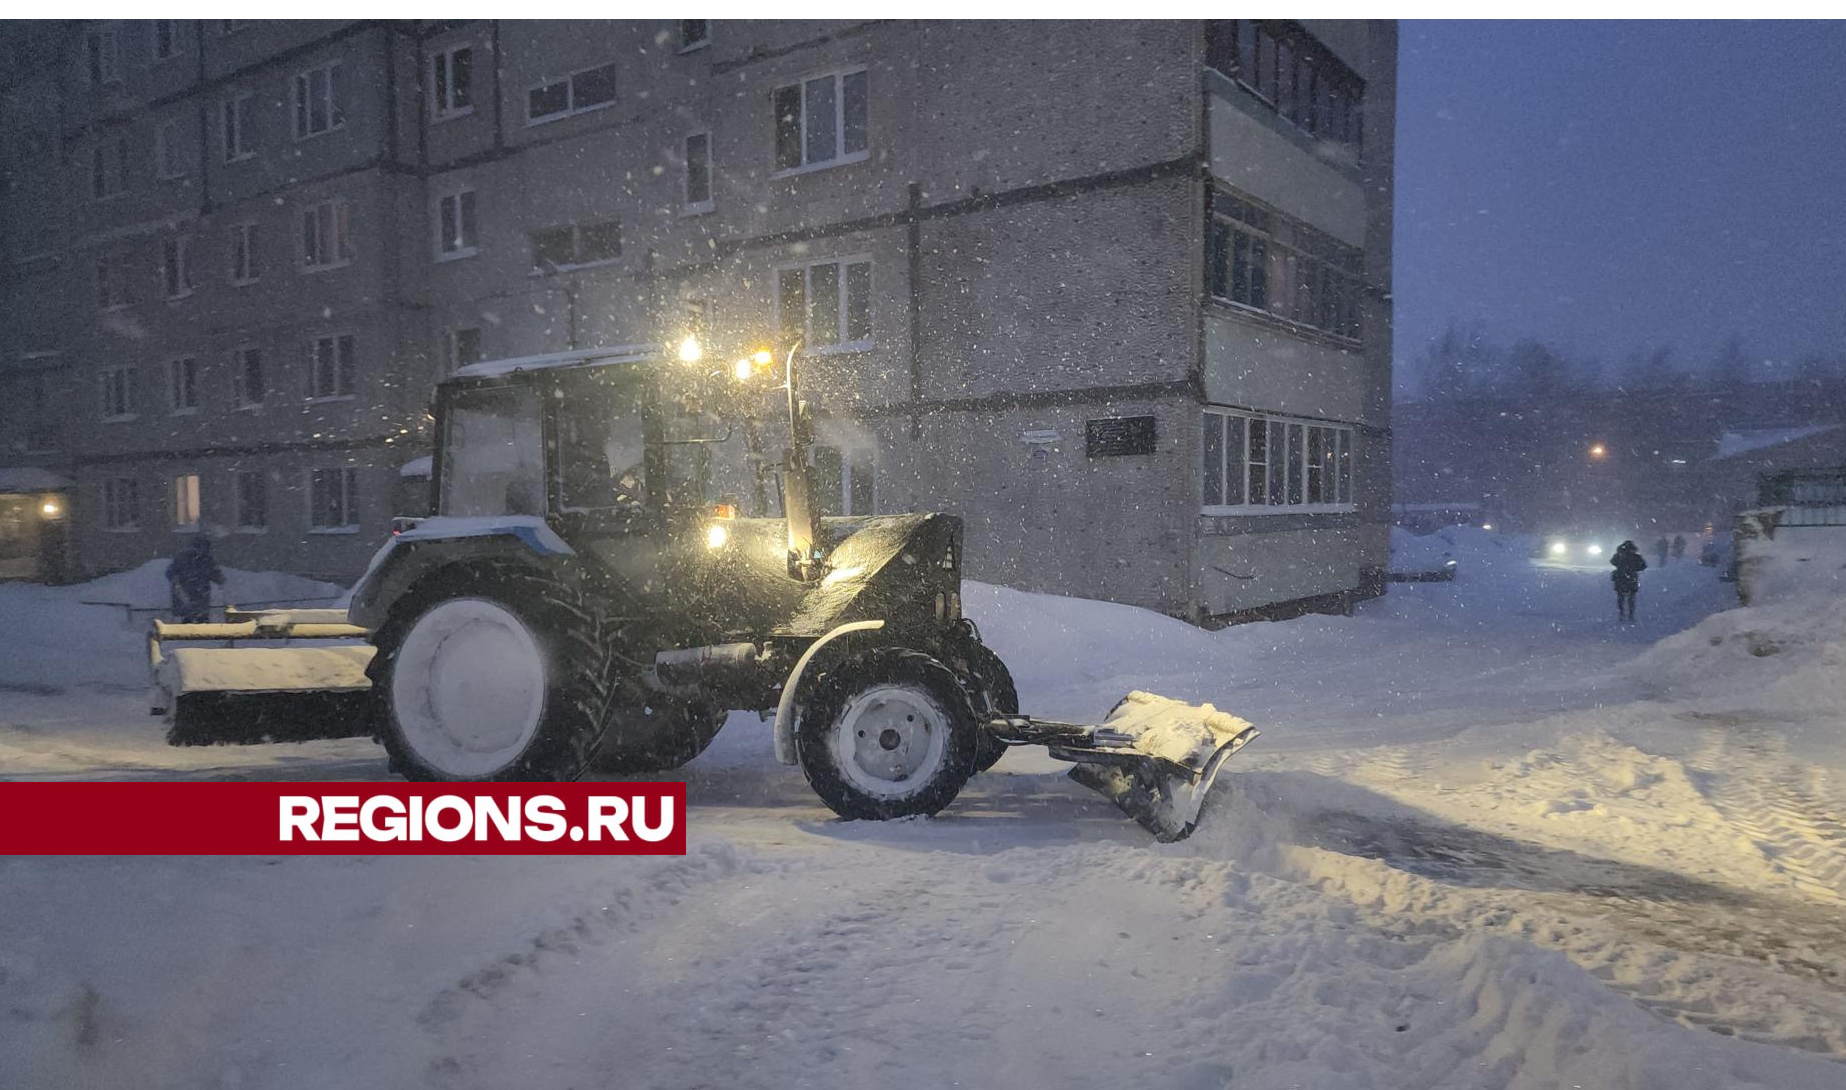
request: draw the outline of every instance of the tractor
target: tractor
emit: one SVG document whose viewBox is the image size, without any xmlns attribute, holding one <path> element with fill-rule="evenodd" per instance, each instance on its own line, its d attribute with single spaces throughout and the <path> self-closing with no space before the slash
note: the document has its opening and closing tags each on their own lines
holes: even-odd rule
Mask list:
<svg viewBox="0 0 1846 1090">
<path fill-rule="evenodd" d="M 753 351 L 719 367 L 696 339 L 674 346 L 630 346 L 479 363 L 460 368 L 436 387 L 431 518 L 402 521 L 353 590 L 344 633 L 362 633 L 370 658 L 340 689 L 352 697 L 396 772 L 415 781 L 538 781 L 653 773 L 680 767 L 706 748 L 734 709 L 772 716 L 776 759 L 800 766 L 819 799 L 846 819 L 887 819 L 936 813 L 1012 745 L 1041 745 L 1164 841 L 1187 836 L 1220 765 L 1257 734 L 1243 719 L 1144 693 L 1131 693 L 1097 726 L 1023 716 L 1010 672 L 962 610 L 963 523 L 943 512 L 822 518 L 811 463 L 814 419 L 798 390 L 799 347 Z M 188 688 L 171 669 L 161 704 L 184 711 Z M 175 719 L 175 740 L 214 741 L 212 727 L 186 723 Z M 778 457 L 762 450 L 766 430 L 786 437 Z M 157 637 L 185 640 L 188 626 L 166 625 Z"/>
</svg>

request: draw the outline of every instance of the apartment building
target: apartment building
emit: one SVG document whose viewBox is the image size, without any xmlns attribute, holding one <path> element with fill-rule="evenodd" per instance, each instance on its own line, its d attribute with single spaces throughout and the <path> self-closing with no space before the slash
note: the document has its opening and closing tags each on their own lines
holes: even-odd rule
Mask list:
<svg viewBox="0 0 1846 1090">
<path fill-rule="evenodd" d="M 108 23 L 44 29 L 7 87 L 5 403 L 0 466 L 38 466 L 70 478 L 74 547 L 86 572 L 169 554 L 187 533 L 216 532 L 225 562 L 351 579 L 387 528 L 403 464 L 427 451 L 429 385 L 448 368 L 475 360 L 701 334 L 717 346 L 800 336 L 807 346 L 805 388 L 823 418 L 818 463 L 837 512 L 943 509 L 965 517 L 971 577 L 1135 603 L 1198 619 L 1340 605 L 1379 586 L 1390 506 L 1390 267 L 1395 28 L 1390 22 L 676 22 Z M 57 437 L 24 432 L 49 415 L 62 425 Z"/>
</svg>

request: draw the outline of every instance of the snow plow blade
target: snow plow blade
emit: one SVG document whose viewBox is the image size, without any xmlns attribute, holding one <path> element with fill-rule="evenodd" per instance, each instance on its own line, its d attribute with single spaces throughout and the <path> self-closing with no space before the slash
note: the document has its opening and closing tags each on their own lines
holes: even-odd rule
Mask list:
<svg viewBox="0 0 1846 1090">
<path fill-rule="evenodd" d="M 1053 757 L 1074 762 L 1070 778 L 1102 794 L 1164 843 L 1185 839 L 1194 830 L 1203 803 L 1225 761 L 1260 734 L 1249 722 L 1208 705 L 1193 705 L 1136 690 L 1122 699 L 1099 727 L 1012 716 L 995 722 L 992 729 L 1009 742 L 1045 744 Z"/>
</svg>

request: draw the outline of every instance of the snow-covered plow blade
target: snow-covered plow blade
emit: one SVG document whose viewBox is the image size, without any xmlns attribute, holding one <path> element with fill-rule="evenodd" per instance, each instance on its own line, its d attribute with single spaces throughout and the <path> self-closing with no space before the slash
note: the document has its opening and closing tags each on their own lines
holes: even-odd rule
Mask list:
<svg viewBox="0 0 1846 1090">
<path fill-rule="evenodd" d="M 1008 742 L 1045 745 L 1054 758 L 1075 762 L 1069 777 L 1108 798 L 1162 842 L 1182 840 L 1194 830 L 1205 797 L 1226 760 L 1260 734 L 1249 722 L 1208 705 L 1193 705 L 1137 690 L 1122 699 L 1101 725 L 1090 726 L 1017 716 L 996 720 L 989 727 Z"/>
<path fill-rule="evenodd" d="M 364 672 L 374 650 L 364 642 L 366 630 L 346 623 L 344 610 L 242 611 L 227 607 L 225 624 L 176 624 L 155 620 L 149 633 L 150 713 L 167 717 L 170 745 L 294 741 L 370 734 L 368 682 Z"/>
</svg>

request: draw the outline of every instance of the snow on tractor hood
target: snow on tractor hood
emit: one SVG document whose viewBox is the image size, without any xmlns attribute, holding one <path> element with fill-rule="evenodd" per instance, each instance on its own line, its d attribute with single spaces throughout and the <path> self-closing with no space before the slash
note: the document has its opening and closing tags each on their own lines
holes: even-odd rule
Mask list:
<svg viewBox="0 0 1846 1090">
<path fill-rule="evenodd" d="M 946 608 L 950 595 L 959 596 L 962 523 L 958 517 L 936 513 L 822 519 L 823 536 L 829 541 L 827 573 L 805 594 L 784 630 L 791 635 L 817 635 L 854 620 L 926 621 L 937 618 L 939 593 Z"/>
</svg>

